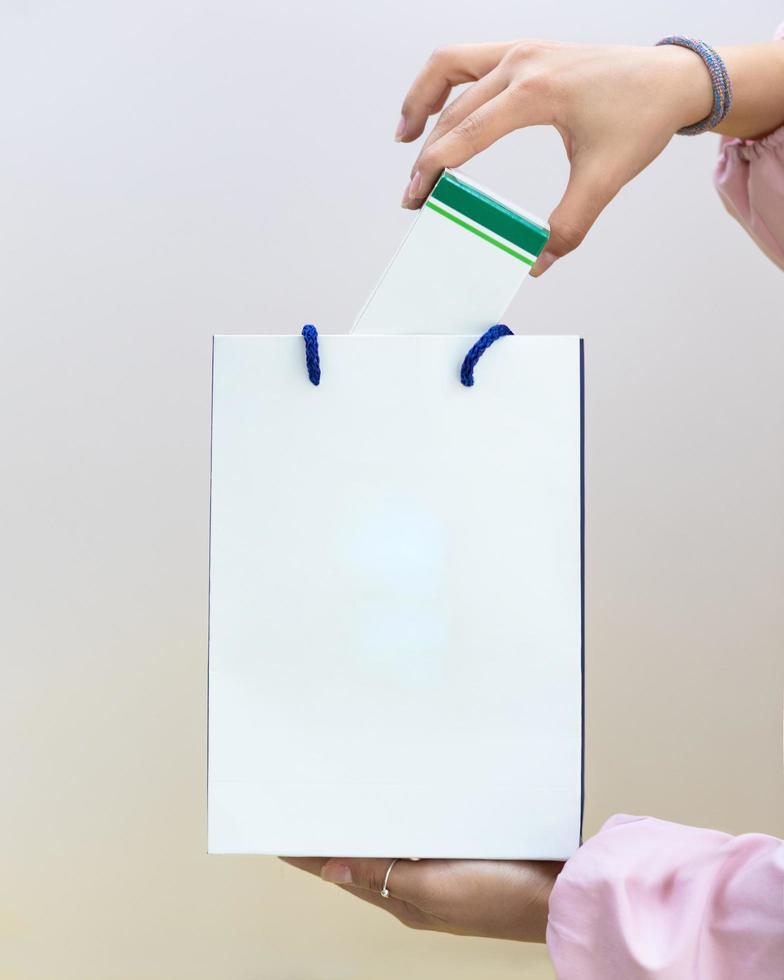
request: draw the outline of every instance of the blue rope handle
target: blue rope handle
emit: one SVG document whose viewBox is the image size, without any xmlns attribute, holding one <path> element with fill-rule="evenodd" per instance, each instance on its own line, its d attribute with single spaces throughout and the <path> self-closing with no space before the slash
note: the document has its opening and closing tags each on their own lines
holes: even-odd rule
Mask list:
<svg viewBox="0 0 784 980">
<path fill-rule="evenodd" d="M 467 387 L 474 386 L 474 369 L 479 359 L 490 346 L 503 336 L 513 335 L 513 331 L 507 326 L 502 324 L 497 324 L 486 331 L 469 350 L 462 363 L 460 374 L 461 383 Z"/>
<path fill-rule="evenodd" d="M 301 333 L 304 339 L 305 345 L 305 355 L 306 363 L 309 379 L 313 385 L 318 386 L 320 382 L 321 374 L 318 343 L 318 331 L 314 325 L 310 324 L 303 326 Z"/>
<path fill-rule="evenodd" d="M 466 355 L 461 365 L 460 378 L 462 384 L 467 387 L 474 386 L 474 369 L 479 359 L 490 346 L 503 336 L 514 335 L 509 326 L 498 324 L 489 329 L 475 342 Z M 305 358 L 309 379 L 313 385 L 319 385 L 321 376 L 318 341 L 318 331 L 314 325 L 308 324 L 303 327 L 301 332 L 305 343 Z"/>
</svg>

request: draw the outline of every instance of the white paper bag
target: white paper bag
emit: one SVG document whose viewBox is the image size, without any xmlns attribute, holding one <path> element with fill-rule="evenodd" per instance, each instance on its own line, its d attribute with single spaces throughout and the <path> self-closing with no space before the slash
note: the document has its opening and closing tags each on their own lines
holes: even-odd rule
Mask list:
<svg viewBox="0 0 784 980">
<path fill-rule="evenodd" d="M 310 384 L 300 336 L 219 336 L 214 342 L 209 651 L 209 851 L 215 853 L 408 857 L 565 858 L 579 845 L 582 808 L 582 513 L 582 340 L 570 337 L 504 336 L 481 357 L 471 389 L 460 384 L 460 363 L 476 338 L 455 336 L 320 336 L 321 384 Z"/>
</svg>

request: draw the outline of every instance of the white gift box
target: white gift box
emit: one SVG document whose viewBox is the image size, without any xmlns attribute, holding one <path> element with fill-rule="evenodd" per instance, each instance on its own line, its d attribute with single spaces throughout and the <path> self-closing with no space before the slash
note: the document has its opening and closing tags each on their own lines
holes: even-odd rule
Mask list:
<svg viewBox="0 0 784 980">
<path fill-rule="evenodd" d="M 309 381 L 302 336 L 218 336 L 214 340 L 209 633 L 209 852 L 301 855 L 564 859 L 576 849 L 581 833 L 583 737 L 583 350 L 580 338 L 513 336 L 500 338 L 478 361 L 474 387 L 461 385 L 459 368 L 475 336 L 328 336 L 320 337 L 321 383 Z"/>
<path fill-rule="evenodd" d="M 549 224 L 496 195 L 462 173 L 448 169 L 442 173 L 352 327 L 352 332 L 372 334 L 476 334 L 499 322 L 548 240 Z"/>
</svg>

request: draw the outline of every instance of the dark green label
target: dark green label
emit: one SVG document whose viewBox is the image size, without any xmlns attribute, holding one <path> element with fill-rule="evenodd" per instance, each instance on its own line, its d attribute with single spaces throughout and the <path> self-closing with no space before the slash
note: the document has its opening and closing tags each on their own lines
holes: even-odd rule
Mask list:
<svg viewBox="0 0 784 980">
<path fill-rule="evenodd" d="M 432 192 L 431 197 L 453 209 L 502 238 L 536 257 L 541 253 L 550 235 L 547 230 L 518 214 L 474 188 L 461 182 L 451 174 L 444 172 Z"/>
</svg>

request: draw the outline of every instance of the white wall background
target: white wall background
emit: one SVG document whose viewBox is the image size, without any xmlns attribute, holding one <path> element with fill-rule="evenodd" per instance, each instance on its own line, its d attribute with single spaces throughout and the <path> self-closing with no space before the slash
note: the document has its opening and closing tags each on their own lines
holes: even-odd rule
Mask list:
<svg viewBox="0 0 784 980">
<path fill-rule="evenodd" d="M 311 320 L 327 331 L 345 331 L 411 219 L 397 205 L 415 149 L 391 142 L 402 95 L 429 50 L 445 42 L 530 36 L 646 44 L 676 30 L 718 43 L 767 39 L 781 14 L 780 4 L 576 2 L 269 3 L 258 0 L 137 0 L 133 3 L 4 1 L 0 6 L 0 377 L 2 601 L 0 720 L 0 976 L 5 980 L 390 980 L 395 977 L 509 978 L 550 976 L 543 949 L 411 933 L 338 891 L 268 859 L 206 858 L 204 808 L 210 338 L 213 332 L 292 332 Z M 680 139 L 615 201 L 579 252 L 523 288 L 507 319 L 517 331 L 582 333 L 586 336 L 588 393 L 588 832 L 615 810 L 642 812 L 729 829 L 784 833 L 781 727 L 784 526 L 782 277 L 723 212 L 709 182 L 716 140 Z M 567 174 L 559 139 L 547 130 L 511 136 L 467 170 L 533 212 L 549 213 Z"/>
</svg>

